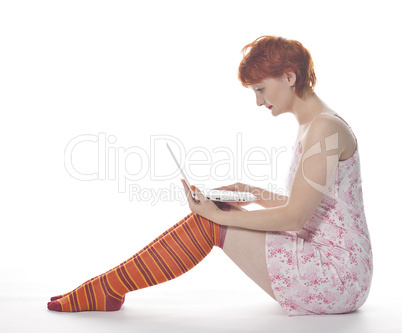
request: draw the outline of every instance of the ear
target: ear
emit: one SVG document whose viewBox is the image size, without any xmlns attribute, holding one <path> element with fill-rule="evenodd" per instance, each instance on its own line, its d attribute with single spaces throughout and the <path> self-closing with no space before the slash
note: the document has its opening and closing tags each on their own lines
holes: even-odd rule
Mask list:
<svg viewBox="0 0 402 333">
<path fill-rule="evenodd" d="M 296 82 L 296 75 L 293 71 L 289 71 L 285 73 L 286 79 L 286 80 L 291 87 L 294 87 Z"/>
</svg>

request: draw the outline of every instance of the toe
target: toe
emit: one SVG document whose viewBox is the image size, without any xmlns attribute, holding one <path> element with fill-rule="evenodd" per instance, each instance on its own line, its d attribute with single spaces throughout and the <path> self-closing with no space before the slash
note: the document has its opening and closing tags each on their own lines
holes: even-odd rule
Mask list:
<svg viewBox="0 0 402 333">
<path fill-rule="evenodd" d="M 57 301 L 48 302 L 47 306 L 49 310 L 55 311 L 62 312 L 62 307 L 60 302 L 56 300 Z"/>
</svg>

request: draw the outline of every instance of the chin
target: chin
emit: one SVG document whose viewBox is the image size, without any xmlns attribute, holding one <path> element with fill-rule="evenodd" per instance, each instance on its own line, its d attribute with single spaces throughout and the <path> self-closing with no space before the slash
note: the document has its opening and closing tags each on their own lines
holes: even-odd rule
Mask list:
<svg viewBox="0 0 402 333">
<path fill-rule="evenodd" d="M 281 111 L 277 111 L 276 109 L 275 109 L 271 110 L 271 112 L 272 116 L 276 117 L 287 112 L 289 111 L 283 111 L 285 112 Z"/>
<path fill-rule="evenodd" d="M 281 113 L 276 112 L 276 110 L 271 110 L 271 115 L 275 117 L 279 115 Z"/>
</svg>

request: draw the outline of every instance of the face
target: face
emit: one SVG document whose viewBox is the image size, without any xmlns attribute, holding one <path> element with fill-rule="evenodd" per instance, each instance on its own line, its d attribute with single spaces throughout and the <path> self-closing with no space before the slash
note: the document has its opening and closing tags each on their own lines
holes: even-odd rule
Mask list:
<svg viewBox="0 0 402 333">
<path fill-rule="evenodd" d="M 264 106 L 271 110 L 273 115 L 277 115 L 283 113 L 292 111 L 292 106 L 296 95 L 295 94 L 294 86 L 295 80 L 295 74 L 291 72 L 283 74 L 280 78 L 269 78 L 265 79 L 258 83 L 251 85 L 251 89 L 252 88 L 256 95 L 256 101 L 258 106 Z"/>
</svg>

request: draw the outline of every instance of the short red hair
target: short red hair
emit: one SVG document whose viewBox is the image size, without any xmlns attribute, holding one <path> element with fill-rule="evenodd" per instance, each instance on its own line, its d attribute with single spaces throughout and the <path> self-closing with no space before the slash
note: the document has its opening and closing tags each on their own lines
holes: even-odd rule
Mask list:
<svg viewBox="0 0 402 333">
<path fill-rule="evenodd" d="M 310 53 L 300 42 L 279 37 L 273 36 L 261 36 L 251 43 L 247 45 L 242 49 L 243 57 L 238 70 L 238 77 L 243 86 L 247 87 L 253 84 L 259 83 L 263 80 L 269 77 L 279 77 L 289 71 L 293 71 L 296 75 L 295 92 L 301 99 L 305 92 L 312 92 L 316 83 L 316 77 L 314 71 L 314 65 Z"/>
</svg>

